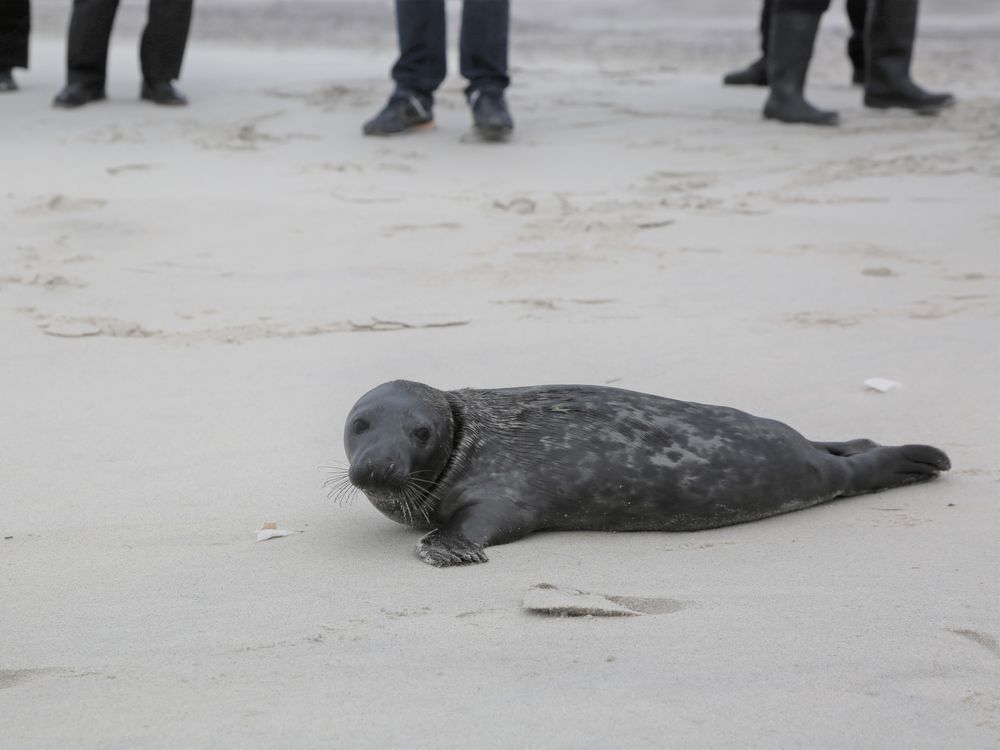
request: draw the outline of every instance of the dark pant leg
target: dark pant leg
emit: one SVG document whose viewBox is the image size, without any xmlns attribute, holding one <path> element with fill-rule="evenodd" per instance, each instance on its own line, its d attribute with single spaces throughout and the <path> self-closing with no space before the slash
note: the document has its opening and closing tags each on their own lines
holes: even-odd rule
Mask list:
<svg viewBox="0 0 1000 750">
<path fill-rule="evenodd" d="M 469 82 L 467 93 L 477 89 L 504 89 L 509 85 L 508 68 L 509 16 L 510 0 L 464 0 L 460 41 L 460 71 Z"/>
<path fill-rule="evenodd" d="M 761 45 L 762 57 L 767 57 L 770 41 L 770 25 L 774 4 L 774 0 L 764 0 L 762 7 L 760 22 Z"/>
<path fill-rule="evenodd" d="M 830 0 L 774 0 L 774 5 L 773 12 L 776 13 L 789 11 L 819 14 L 823 13 L 829 8 Z"/>
<path fill-rule="evenodd" d="M 400 55 L 392 69 L 392 76 L 398 88 L 405 89 L 430 97 L 443 81 L 447 75 L 446 54 L 446 20 L 444 0 L 396 0 L 395 4 Z"/>
<path fill-rule="evenodd" d="M 150 0 L 147 23 L 141 39 L 140 54 L 142 73 L 145 80 L 151 82 L 169 82 L 179 77 L 191 21 L 193 0 Z"/>
<path fill-rule="evenodd" d="M 851 28 L 851 33 L 847 46 L 848 55 L 855 69 L 863 71 L 865 66 L 864 57 L 864 44 L 865 26 L 868 4 L 868 0 L 847 0 L 846 9 Z"/>
<path fill-rule="evenodd" d="M 72 82 L 79 82 L 89 86 L 103 87 L 105 83 L 108 51 L 110 36 L 119 0 L 74 0 L 68 36 L 67 58 L 68 70 L 67 81 Z"/>
<path fill-rule="evenodd" d="M 28 42 L 30 27 L 30 5 L 29 0 L 0 0 L 0 69 L 8 69 L 16 67 L 26 68 L 28 64 Z"/>
</svg>

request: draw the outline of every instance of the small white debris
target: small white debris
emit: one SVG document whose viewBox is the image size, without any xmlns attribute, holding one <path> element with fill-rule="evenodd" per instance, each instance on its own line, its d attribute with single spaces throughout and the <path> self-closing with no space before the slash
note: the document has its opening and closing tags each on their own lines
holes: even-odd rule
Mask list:
<svg viewBox="0 0 1000 750">
<path fill-rule="evenodd" d="M 276 522 L 265 522 L 256 533 L 256 540 L 260 542 L 275 538 L 283 537 L 298 533 L 304 533 L 301 531 L 293 531 L 278 529 Z"/>
<path fill-rule="evenodd" d="M 883 378 L 876 378 L 870 378 L 864 381 L 864 385 L 868 388 L 880 392 L 886 392 L 901 386 L 898 382 Z"/>
</svg>

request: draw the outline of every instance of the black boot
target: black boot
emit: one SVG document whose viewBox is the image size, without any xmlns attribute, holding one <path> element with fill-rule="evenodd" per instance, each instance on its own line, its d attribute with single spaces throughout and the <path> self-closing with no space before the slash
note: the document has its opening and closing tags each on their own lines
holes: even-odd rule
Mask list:
<svg viewBox="0 0 1000 750">
<path fill-rule="evenodd" d="M 67 84 L 54 99 L 53 106 L 61 108 L 76 108 L 94 101 L 104 100 L 106 96 L 103 85 L 87 85 L 76 80 Z"/>
<path fill-rule="evenodd" d="M 724 77 L 723 81 L 725 85 L 764 86 L 768 86 L 767 58 L 763 56 L 745 68 L 727 73 Z"/>
<path fill-rule="evenodd" d="M 768 73 L 770 84 L 770 93 L 764 108 L 763 117 L 789 123 L 801 123 L 821 125 L 837 125 L 840 119 L 836 112 L 817 109 L 807 102 L 803 95 L 807 73 L 820 20 L 822 14 L 795 10 L 776 12 L 772 18 Z"/>
<path fill-rule="evenodd" d="M 847 54 L 852 65 L 852 85 L 865 85 L 865 32 L 867 12 L 867 8 L 872 0 L 847 0 L 846 9 L 851 29 L 851 34 L 847 43 Z"/>
<path fill-rule="evenodd" d="M 918 8 L 917 0 L 876 0 L 871 3 L 868 15 L 866 44 L 868 56 L 864 103 L 867 107 L 883 109 L 896 107 L 910 109 L 921 114 L 933 114 L 954 104 L 954 97 L 948 93 L 931 93 L 918 86 L 910 76 L 910 66 L 915 38 Z"/>
<path fill-rule="evenodd" d="M 725 85 L 741 85 L 768 86 L 768 53 L 770 41 L 770 28 L 774 5 L 774 0 L 763 0 L 759 26 L 760 30 L 761 54 L 760 58 L 743 69 L 731 72 L 725 75 L 723 81 Z"/>
<path fill-rule="evenodd" d="M 847 53 L 852 65 L 852 73 L 851 84 L 862 87 L 865 83 L 866 67 L 865 62 L 863 36 L 856 31 L 849 39 L 847 46 Z"/>
<path fill-rule="evenodd" d="M 177 90 L 170 81 L 162 81 L 158 82 L 144 81 L 140 90 L 140 99 L 167 106 L 186 106 L 188 103 L 186 97 Z"/>
<path fill-rule="evenodd" d="M 18 91 L 18 87 L 13 77 L 11 68 L 2 68 L 0 71 L 0 92 Z"/>
</svg>

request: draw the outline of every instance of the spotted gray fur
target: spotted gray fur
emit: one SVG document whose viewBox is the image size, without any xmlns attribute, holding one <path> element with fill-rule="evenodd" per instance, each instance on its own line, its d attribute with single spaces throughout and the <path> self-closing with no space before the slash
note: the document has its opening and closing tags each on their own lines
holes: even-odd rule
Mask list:
<svg viewBox="0 0 1000 750">
<path fill-rule="evenodd" d="M 608 387 L 576 385 L 554 385 L 502 389 L 441 391 L 411 381 L 394 381 L 375 388 L 356 402 L 344 431 L 351 480 L 384 515 L 400 523 L 431 530 L 416 546 L 424 561 L 440 566 L 485 561 L 484 546 L 511 542 L 537 530 L 692 531 L 751 521 L 808 507 L 837 498 L 930 479 L 951 466 L 948 457 L 935 447 L 919 445 L 886 447 L 865 439 L 836 443 L 813 443 L 785 424 L 726 407 L 693 403 Z"/>
</svg>

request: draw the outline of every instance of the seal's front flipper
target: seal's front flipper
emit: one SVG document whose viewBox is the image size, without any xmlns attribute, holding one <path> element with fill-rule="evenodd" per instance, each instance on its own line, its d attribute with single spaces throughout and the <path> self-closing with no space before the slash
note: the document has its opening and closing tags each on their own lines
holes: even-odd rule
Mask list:
<svg viewBox="0 0 1000 750">
<path fill-rule="evenodd" d="M 487 562 L 488 560 L 482 545 L 475 543 L 459 533 L 440 529 L 436 529 L 421 537 L 416 546 L 416 553 L 424 562 L 437 567 L 443 567 Z"/>
</svg>

